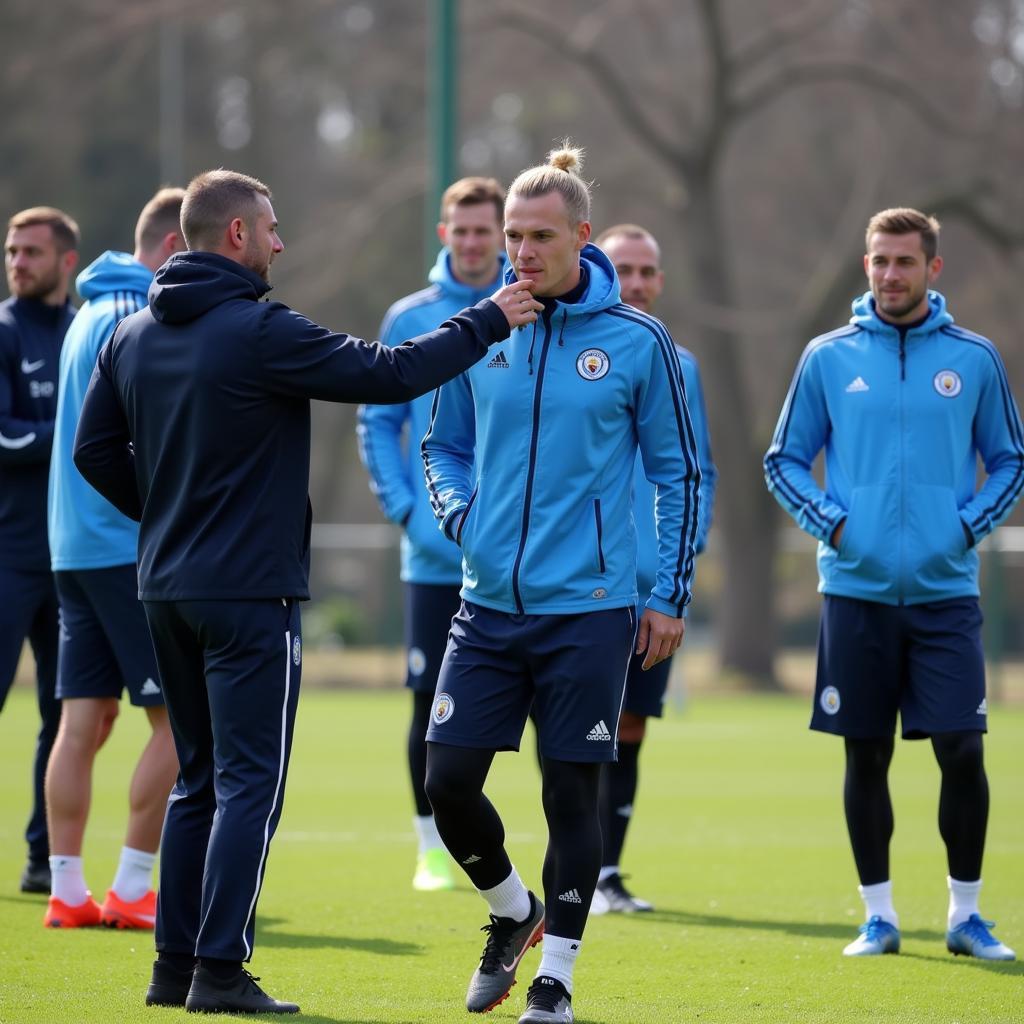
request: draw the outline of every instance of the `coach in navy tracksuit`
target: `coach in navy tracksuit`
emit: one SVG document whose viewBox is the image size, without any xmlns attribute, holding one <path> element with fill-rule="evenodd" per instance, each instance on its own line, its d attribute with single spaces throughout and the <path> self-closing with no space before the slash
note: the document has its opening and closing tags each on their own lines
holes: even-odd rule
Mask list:
<svg viewBox="0 0 1024 1024">
<path fill-rule="evenodd" d="M 537 304 L 526 289 L 505 288 L 427 336 L 394 349 L 329 332 L 279 303 L 258 303 L 268 290 L 269 265 L 282 248 L 267 186 L 244 175 L 218 169 L 193 179 L 182 205 L 182 228 L 191 251 L 173 257 L 156 273 L 148 308 L 124 319 L 102 351 L 83 407 L 74 459 L 85 478 L 127 515 L 139 520 L 139 584 L 153 639 L 182 772 L 169 802 L 162 843 L 156 939 L 159 952 L 146 1002 L 210 1011 L 297 1012 L 298 1006 L 269 998 L 240 966 L 252 956 L 255 910 L 271 840 L 281 812 L 301 665 L 299 601 L 307 598 L 311 511 L 308 499 L 311 398 L 352 402 L 408 401 L 472 365 L 513 326 L 533 320 Z"/>
<path fill-rule="evenodd" d="M 25 637 L 29 639 L 36 662 L 37 696 L 41 720 L 35 756 L 33 809 L 26 832 L 29 859 L 21 878 L 22 892 L 50 892 L 49 848 L 44 795 L 45 769 L 60 721 L 60 703 L 55 696 L 58 636 L 57 600 L 50 565 L 46 521 L 48 473 L 57 404 L 58 361 L 64 336 L 76 312 L 67 298 L 71 274 L 77 262 L 78 226 L 64 213 L 48 206 L 21 211 L 9 220 L 5 249 L 5 267 L 11 297 L 0 304 L 0 710 L 12 684 Z"/>
</svg>

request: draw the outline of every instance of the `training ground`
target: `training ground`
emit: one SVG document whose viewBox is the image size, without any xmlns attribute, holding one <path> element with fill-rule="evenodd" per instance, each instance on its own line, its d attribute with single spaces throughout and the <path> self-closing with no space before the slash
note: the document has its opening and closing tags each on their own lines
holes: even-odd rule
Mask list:
<svg viewBox="0 0 1024 1024">
<path fill-rule="evenodd" d="M 902 954 L 855 961 L 839 955 L 863 918 L 841 810 L 841 743 L 806 730 L 807 698 L 699 694 L 651 726 L 641 765 L 641 791 L 623 866 L 636 893 L 655 902 L 656 914 L 595 918 L 588 927 L 576 976 L 576 1019 L 593 1024 L 810 1022 L 1007 1024 L 1024 1021 L 1024 963 L 990 964 L 949 956 L 944 947 L 946 869 L 936 825 L 938 774 L 928 743 L 898 743 L 891 776 L 897 824 L 892 857 L 896 903 L 903 922 Z M 272 994 L 301 1003 L 297 1022 L 469 1022 L 462 998 L 483 943 L 484 905 L 464 881 L 455 893 L 419 894 L 410 889 L 414 852 L 404 760 L 407 695 L 397 691 L 338 691 L 309 687 L 300 703 L 287 797 L 260 901 L 253 969 Z M 0 1024 L 171 1024 L 197 1017 L 142 1004 L 153 955 L 151 933 L 43 930 L 44 899 L 18 893 L 36 717 L 30 689 L 16 686 L 0 720 Z M 993 798 L 981 909 L 998 922 L 997 935 L 1024 954 L 1024 706 L 1017 702 L 992 708 L 986 754 Z M 145 731 L 143 715 L 126 706 L 97 764 L 93 807 L 84 853 L 88 882 L 100 900 L 114 873 L 122 835 L 128 779 Z M 499 754 L 488 790 L 504 816 L 512 860 L 529 886 L 538 886 L 545 842 L 536 766 L 529 737 L 521 755 Z M 517 1021 L 540 949 L 527 954 L 511 998 L 485 1019 L 491 1024 Z"/>
</svg>

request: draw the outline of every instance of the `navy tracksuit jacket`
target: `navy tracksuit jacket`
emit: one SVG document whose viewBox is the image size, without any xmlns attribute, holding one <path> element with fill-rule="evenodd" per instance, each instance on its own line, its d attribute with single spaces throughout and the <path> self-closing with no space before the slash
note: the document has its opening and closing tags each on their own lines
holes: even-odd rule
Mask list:
<svg viewBox="0 0 1024 1024">
<path fill-rule="evenodd" d="M 374 403 L 407 402 L 465 370 L 510 333 L 499 307 L 485 300 L 425 336 L 392 348 L 329 332 L 280 303 L 259 301 L 270 288 L 259 276 L 219 254 L 191 252 L 174 255 L 155 275 L 148 308 L 124 319 L 100 354 L 79 421 L 74 459 L 83 476 L 122 512 L 139 521 L 139 588 L 148 615 L 182 772 L 170 799 L 163 837 L 156 940 L 158 950 L 240 961 L 252 956 L 255 910 L 269 843 L 280 816 L 301 667 L 300 626 L 296 599 L 307 599 L 311 511 L 308 492 L 311 399 Z"/>
</svg>

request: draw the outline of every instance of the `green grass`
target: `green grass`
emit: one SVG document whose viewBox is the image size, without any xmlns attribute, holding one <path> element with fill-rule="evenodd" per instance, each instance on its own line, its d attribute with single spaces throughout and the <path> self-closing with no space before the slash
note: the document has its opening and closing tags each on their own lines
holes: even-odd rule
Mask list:
<svg viewBox="0 0 1024 1024">
<path fill-rule="evenodd" d="M 905 941 L 901 956 L 850 961 L 839 954 L 862 918 L 840 804 L 841 749 L 838 741 L 807 732 L 805 698 L 733 697 L 697 699 L 682 713 L 653 724 L 642 763 L 642 786 L 626 862 L 636 890 L 659 907 L 654 915 L 598 917 L 589 924 L 576 979 L 576 1016 L 592 1024 L 693 1021 L 721 1024 L 760 1022 L 1019 1022 L 1024 1016 L 1024 964 L 991 965 L 950 956 L 944 949 L 946 867 L 936 826 L 937 772 L 928 745 L 899 743 L 892 773 L 897 822 L 892 870 Z M 293 1020 L 332 1022 L 466 1022 L 463 992 L 480 950 L 484 905 L 465 883 L 454 894 L 417 894 L 410 889 L 413 849 L 403 751 L 407 699 L 404 694 L 309 691 L 301 702 L 284 817 L 272 852 L 261 903 L 253 968 L 274 995 L 297 1000 L 306 1012 Z M 195 1020 L 176 1010 L 145 1009 L 142 1000 L 153 955 L 151 935 L 100 930 L 61 933 L 42 929 L 43 900 L 17 893 L 34 721 L 29 693 L 17 687 L 0 719 L 0 1023 L 13 1024 Z M 994 708 L 987 754 L 993 797 L 982 909 L 997 919 L 1000 938 L 1024 948 L 1024 787 L 1020 785 L 1024 708 Z M 144 729 L 141 716 L 127 708 L 99 759 L 86 854 L 87 879 L 100 895 L 110 883 L 120 845 L 127 781 Z M 545 839 L 533 753 L 499 756 L 488 791 L 504 815 L 513 859 L 527 883 L 537 885 Z M 512 997 L 487 1019 L 495 1024 L 517 1020 L 539 951 L 529 954 Z"/>
</svg>

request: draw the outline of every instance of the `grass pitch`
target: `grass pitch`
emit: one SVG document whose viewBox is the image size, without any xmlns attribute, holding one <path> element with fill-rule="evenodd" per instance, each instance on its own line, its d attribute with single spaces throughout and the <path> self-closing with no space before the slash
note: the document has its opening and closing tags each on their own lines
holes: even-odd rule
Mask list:
<svg viewBox="0 0 1024 1024">
<path fill-rule="evenodd" d="M 896 814 L 892 877 L 904 932 L 902 955 L 852 961 L 839 955 L 863 918 L 841 810 L 841 747 L 839 741 L 807 732 L 808 701 L 793 697 L 703 697 L 651 727 L 641 763 L 641 791 L 624 865 L 635 891 L 657 904 L 656 914 L 595 918 L 589 924 L 576 977 L 575 1015 L 589 1024 L 652 1022 L 916 1022 L 1008 1024 L 1024 1020 L 1024 963 L 990 964 L 950 956 L 944 949 L 946 867 L 936 824 L 938 774 L 928 744 L 899 743 L 891 775 Z M 301 1003 L 300 1022 L 467 1022 L 463 992 L 483 944 L 484 905 L 466 883 L 452 894 L 418 894 L 410 888 L 414 852 L 404 760 L 406 694 L 308 691 L 301 700 L 284 815 L 271 855 L 260 907 L 253 970 L 272 994 Z M 153 956 L 151 934 L 42 929 L 43 899 L 18 893 L 35 719 L 30 692 L 16 687 L 0 719 L 0 1016 L 2 1024 L 171 1023 L 198 1019 L 179 1010 L 145 1008 L 143 997 Z M 1021 784 L 1024 709 L 996 707 L 991 714 L 987 754 L 992 804 L 982 909 L 998 921 L 997 935 L 1024 954 L 1024 788 Z M 120 846 L 128 779 L 145 730 L 142 715 L 126 707 L 98 763 L 85 856 L 87 880 L 100 898 L 111 880 Z M 528 884 L 537 886 L 545 841 L 536 768 L 528 740 L 521 755 L 499 755 L 488 790 L 504 816 L 512 858 Z M 486 1018 L 492 1024 L 517 1021 L 540 949 L 527 955 L 511 998 Z"/>
</svg>

